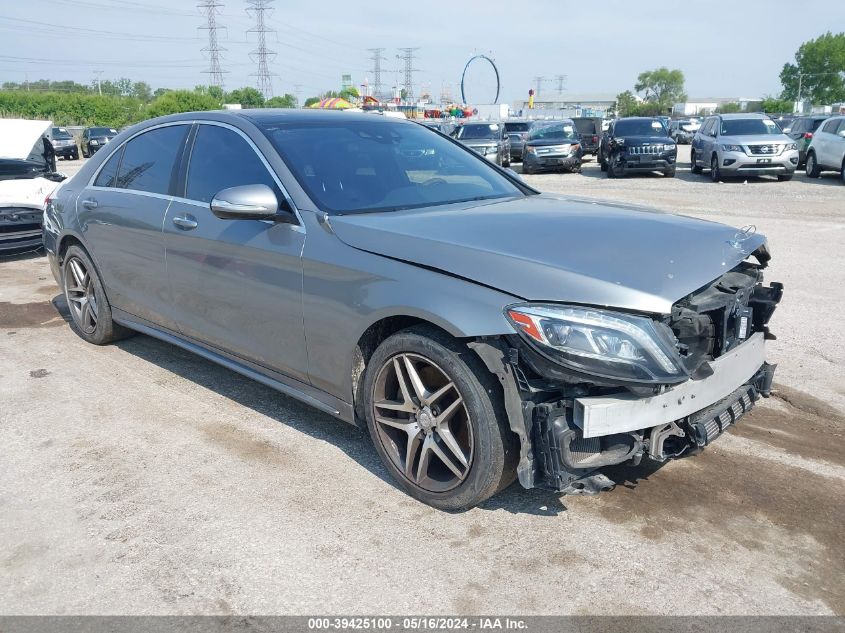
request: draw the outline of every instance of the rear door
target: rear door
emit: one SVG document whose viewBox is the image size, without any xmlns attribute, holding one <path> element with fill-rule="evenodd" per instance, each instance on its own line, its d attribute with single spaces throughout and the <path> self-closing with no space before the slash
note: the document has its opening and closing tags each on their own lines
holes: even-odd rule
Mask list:
<svg viewBox="0 0 845 633">
<path fill-rule="evenodd" d="M 81 192 L 77 202 L 79 222 L 89 248 L 104 282 L 111 306 L 152 323 L 173 329 L 174 325 L 171 315 L 169 288 L 167 283 L 162 225 L 171 197 L 178 158 L 183 150 L 190 124 L 180 123 L 157 127 L 143 132 L 132 138 L 111 154 L 89 184 Z"/>
<path fill-rule="evenodd" d="M 302 276 L 301 255 L 305 240 L 304 230 L 300 225 L 277 223 L 265 220 L 222 220 L 212 213 L 209 203 L 219 191 L 234 186 L 264 184 L 272 188 L 280 200 L 287 196 L 266 161 L 245 133 L 231 126 L 209 122 L 198 125 L 187 160 L 185 183 L 168 211 L 164 224 L 168 276 L 173 299 L 173 308 L 180 332 L 185 336 L 243 359 L 307 382 L 307 363 L 302 310 Z"/>
<path fill-rule="evenodd" d="M 834 138 L 839 125 L 839 119 L 830 119 L 821 125 L 814 137 L 813 147 L 814 147 L 818 164 L 827 167 L 838 167 L 835 163 L 832 150 L 831 152 Z"/>
</svg>

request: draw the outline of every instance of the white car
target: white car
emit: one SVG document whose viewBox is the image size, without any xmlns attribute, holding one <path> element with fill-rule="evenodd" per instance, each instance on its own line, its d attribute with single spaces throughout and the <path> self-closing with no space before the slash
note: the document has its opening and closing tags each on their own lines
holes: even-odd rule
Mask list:
<svg viewBox="0 0 845 633">
<path fill-rule="evenodd" d="M 838 115 L 830 118 L 823 122 L 814 133 L 812 140 L 807 150 L 806 166 L 806 175 L 811 178 L 818 178 L 822 171 L 839 171 L 841 179 L 845 184 L 845 115 Z"/>
<path fill-rule="evenodd" d="M 66 177 L 55 172 L 55 152 L 49 138 L 52 127 L 52 121 L 36 121 L 17 119 L 0 119 L 0 254 L 19 252 L 39 248 L 42 244 L 42 223 L 46 200 Z"/>
</svg>

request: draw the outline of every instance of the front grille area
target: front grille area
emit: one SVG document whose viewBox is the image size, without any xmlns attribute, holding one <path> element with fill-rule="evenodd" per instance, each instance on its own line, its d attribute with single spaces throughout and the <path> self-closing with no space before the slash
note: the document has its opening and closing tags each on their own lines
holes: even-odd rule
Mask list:
<svg viewBox="0 0 845 633">
<path fill-rule="evenodd" d="M 749 151 L 751 155 L 771 156 L 775 156 L 780 154 L 783 148 L 783 144 L 761 144 L 757 145 L 747 145 Z"/>
<path fill-rule="evenodd" d="M 627 148 L 627 153 L 630 155 L 658 155 L 663 153 L 666 149 L 666 145 L 650 145 L 644 146 L 632 146 Z"/>
<path fill-rule="evenodd" d="M 537 149 L 536 152 L 539 155 L 562 154 L 569 154 L 571 150 L 571 145 L 561 145 L 557 146 L 542 147 Z"/>
</svg>

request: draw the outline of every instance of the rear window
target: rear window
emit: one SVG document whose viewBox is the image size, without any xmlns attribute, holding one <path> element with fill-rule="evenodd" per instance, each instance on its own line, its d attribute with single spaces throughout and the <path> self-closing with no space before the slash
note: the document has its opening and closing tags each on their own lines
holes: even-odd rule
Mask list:
<svg viewBox="0 0 845 633">
<path fill-rule="evenodd" d="M 596 124 L 594 120 L 590 119 L 573 119 L 574 124 L 577 131 L 581 134 L 596 134 Z"/>
</svg>

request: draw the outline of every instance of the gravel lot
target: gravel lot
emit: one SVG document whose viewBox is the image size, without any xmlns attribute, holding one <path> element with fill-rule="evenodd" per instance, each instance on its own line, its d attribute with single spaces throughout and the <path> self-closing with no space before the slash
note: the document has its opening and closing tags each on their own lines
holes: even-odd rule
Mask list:
<svg viewBox="0 0 845 633">
<path fill-rule="evenodd" d="M 682 169 L 674 180 L 651 175 L 609 182 L 591 161 L 580 174 L 529 176 L 527 180 L 543 190 L 643 204 L 740 226 L 750 223 L 769 236 L 774 257 L 767 279 L 785 282 L 787 296 L 774 318 L 770 360 L 779 363 L 776 394 L 703 454 L 657 467 L 646 465 L 605 470 L 618 484 L 613 491 L 592 497 L 567 497 L 513 486 L 478 509 L 451 515 L 414 502 L 391 484 L 365 434 L 253 382 L 151 338 L 139 336 L 105 348 L 89 347 L 64 323 L 65 308 L 43 256 L 19 256 L 0 263 L 0 614 L 378 613 L 657 614 L 845 614 L 845 347 L 842 343 L 845 276 L 845 189 L 833 175 L 817 181 L 711 183 Z M 62 162 L 59 169 L 71 173 L 76 165 Z"/>
</svg>

